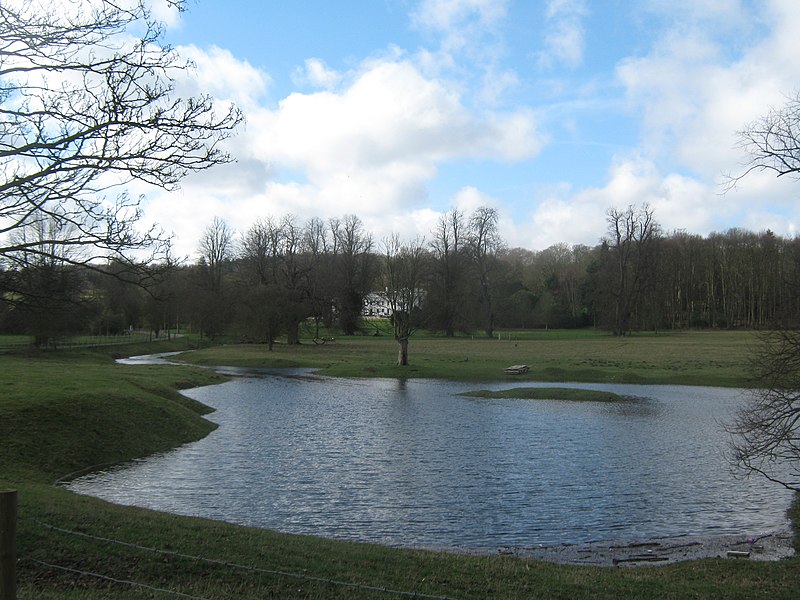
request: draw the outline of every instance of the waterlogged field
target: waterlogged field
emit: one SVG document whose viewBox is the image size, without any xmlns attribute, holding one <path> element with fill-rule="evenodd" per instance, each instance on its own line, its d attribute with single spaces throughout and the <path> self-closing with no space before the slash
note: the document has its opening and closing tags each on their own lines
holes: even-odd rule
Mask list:
<svg viewBox="0 0 800 600">
<path fill-rule="evenodd" d="M 479 398 L 468 394 L 476 384 L 460 381 L 332 378 L 313 376 L 302 370 L 236 378 L 222 385 L 186 391 L 190 397 L 216 409 L 210 418 L 220 425 L 216 431 L 196 443 L 116 469 L 91 474 L 69 483 L 69 489 L 117 502 L 294 533 L 385 544 L 396 547 L 445 548 L 494 553 L 500 548 L 529 548 L 604 540 L 610 545 L 645 539 L 729 534 L 753 537 L 783 528 L 790 493 L 752 479 L 740 482 L 731 475 L 724 454 L 728 438 L 721 424 L 742 400 L 740 389 L 626 384 L 567 384 L 573 388 L 516 388 L 522 395 L 508 394 L 508 383 L 489 383 Z"/>
<path fill-rule="evenodd" d="M 314 367 L 326 375 L 352 377 L 413 377 L 469 380 L 560 381 L 623 383 L 677 384 L 740 387 L 753 385 L 749 377 L 749 357 L 758 343 L 758 335 L 751 332 L 690 332 L 663 334 L 641 334 L 619 338 L 591 330 L 570 331 L 504 332 L 498 338 L 464 337 L 449 339 L 421 336 L 410 340 L 410 367 L 399 367 L 395 365 L 397 345 L 389 336 L 340 338 L 324 344 L 315 344 L 309 339 L 299 346 L 275 345 L 271 353 L 262 345 L 234 345 L 214 347 L 182 355 L 179 359 L 190 363 L 208 365 L 233 365 L 253 367 Z M 526 363 L 531 368 L 527 374 L 508 376 L 502 372 L 506 366 Z"/>
<path fill-rule="evenodd" d="M 141 457 L 206 435 L 213 428 L 198 415 L 204 410 L 173 390 L 221 381 L 208 370 L 162 366 L 124 366 L 101 354 L 70 351 L 24 356 L 0 356 L 0 488 L 19 489 L 18 552 L 18 598 L 98 599 L 189 596 L 208 598 L 394 598 L 386 589 L 448 598 L 674 598 L 697 597 L 754 598 L 796 598 L 800 583 L 799 558 L 770 563 L 723 559 L 693 561 L 662 567 L 619 569 L 564 566 L 504 556 L 471 556 L 392 549 L 388 547 L 292 535 L 114 505 L 52 487 L 53 480 L 80 469 Z M 412 338 L 410 369 L 394 367 L 395 343 L 387 337 L 343 339 L 317 346 L 309 340 L 298 348 L 277 345 L 273 354 L 261 346 L 227 346 L 184 355 L 197 363 L 254 366 L 304 365 L 357 376 L 427 376 L 506 381 L 501 369 L 512 364 L 529 363 L 532 372 L 511 381 L 558 380 L 747 386 L 747 353 L 758 337 L 746 332 L 692 332 L 670 335 L 639 335 L 619 340 L 596 332 L 528 332 L 502 335 L 503 340 Z M 105 354 L 141 354 L 187 349 L 187 340 L 105 350 Z M 106 579 L 65 570 L 104 575 Z M 113 544 L 111 539 L 139 546 Z"/>
</svg>

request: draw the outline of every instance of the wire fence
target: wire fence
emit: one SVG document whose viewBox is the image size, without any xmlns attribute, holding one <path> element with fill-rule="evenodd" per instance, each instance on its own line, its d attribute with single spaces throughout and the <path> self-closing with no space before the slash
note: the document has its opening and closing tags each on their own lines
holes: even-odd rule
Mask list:
<svg viewBox="0 0 800 600">
<path fill-rule="evenodd" d="M 244 565 L 235 562 L 151 547 L 107 537 L 93 535 L 56 526 L 31 517 L 23 519 L 49 531 L 87 540 L 154 554 L 161 557 L 197 562 L 247 572 L 292 579 L 304 582 L 338 587 L 346 589 L 377 593 L 388 596 L 417 598 L 425 600 L 458 600 L 449 596 L 433 595 L 412 591 L 407 591 L 361 583 L 344 581 L 285 570 L 267 568 L 251 565 Z M 172 596 L 179 598 L 189 598 L 195 600 L 208 600 L 207 598 L 151 585 L 126 578 L 61 565 L 51 562 L 23 556 L 19 561 L 25 561 L 46 568 L 116 584 Z"/>
<path fill-rule="evenodd" d="M 18 352 L 34 348 L 45 350 L 112 346 L 174 339 L 179 334 L 169 333 L 161 333 L 156 337 L 154 333 L 144 332 L 134 332 L 117 335 L 88 335 L 62 336 L 48 339 L 46 343 L 41 343 L 37 347 L 35 338 L 31 336 L 0 336 L 0 353 Z"/>
</svg>

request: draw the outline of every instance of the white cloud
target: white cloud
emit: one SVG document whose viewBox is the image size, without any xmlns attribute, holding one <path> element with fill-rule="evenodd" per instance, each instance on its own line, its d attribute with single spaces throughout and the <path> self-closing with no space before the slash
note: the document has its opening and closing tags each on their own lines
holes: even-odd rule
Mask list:
<svg viewBox="0 0 800 600">
<path fill-rule="evenodd" d="M 538 65 L 542 68 L 551 68 L 557 66 L 576 67 L 582 64 L 585 44 L 584 38 L 585 34 L 582 20 L 588 13 L 585 0 L 550 0 L 545 12 L 546 19 L 552 28 L 545 36 L 544 49 L 538 54 Z"/>
<path fill-rule="evenodd" d="M 737 28 L 745 24 L 750 20 L 741 0 L 715 0 L 711 1 L 683 0 L 647 0 L 639 7 L 650 12 L 670 19 L 674 24 L 691 27 L 713 25 L 718 32 L 731 27 Z"/>
<path fill-rule="evenodd" d="M 183 191 L 164 200 L 154 198 L 154 215 L 189 232 L 191 222 L 204 227 L 216 213 L 227 218 L 234 228 L 247 228 L 258 216 L 292 213 L 323 218 L 356 212 L 378 240 L 392 231 L 428 236 L 448 198 L 429 198 L 429 185 L 443 165 L 495 162 L 530 160 L 547 141 L 539 129 L 538 114 L 525 107 L 504 111 L 474 108 L 502 105 L 501 95 L 526 82 L 501 59 L 498 41 L 509 3 L 484 0 L 427 0 L 414 12 L 415 25 L 442 40 L 439 48 L 417 50 L 413 56 L 395 47 L 345 73 L 334 71 L 320 58 L 309 58 L 295 74 L 298 81 L 315 87 L 308 93 L 293 93 L 272 104 L 264 101 L 271 82 L 268 75 L 222 50 L 188 48 L 199 69 L 191 88 L 235 101 L 246 110 L 248 128 L 232 142 L 240 163 L 187 179 Z M 735 147 L 735 132 L 798 89 L 800 64 L 796 59 L 796 32 L 800 30 L 800 4 L 792 0 L 770 0 L 757 10 L 736 0 L 701 3 L 686 0 L 650 1 L 645 6 L 657 23 L 649 49 L 617 62 L 615 83 L 623 88 L 631 121 L 641 129 L 638 146 L 621 152 L 608 167 L 606 182 L 581 189 L 557 183 L 531 194 L 529 215 L 485 193 L 479 186 L 462 188 L 448 200 L 468 213 L 486 203 L 500 210 L 502 234 L 511 246 L 542 248 L 561 242 L 596 244 L 606 229 L 606 209 L 649 202 L 665 230 L 684 229 L 703 234 L 737 225 L 792 235 L 800 223 L 797 182 L 779 181 L 767 173 L 749 176 L 732 192 L 721 196 L 720 176 L 736 169 L 743 159 Z M 560 68 L 581 66 L 585 51 L 584 27 L 588 10 L 586 1 L 552 0 L 544 10 L 551 32 L 539 57 L 541 66 Z M 597 104 L 612 85 L 599 92 L 588 85 L 578 88 L 580 102 Z M 562 112 L 557 115 L 578 134 L 583 121 Z M 603 110 L 618 110 L 605 96 Z M 573 112 L 578 100 L 562 108 Z"/>
<path fill-rule="evenodd" d="M 610 168 L 605 186 L 574 190 L 565 184 L 557 188 L 543 191 L 528 220 L 508 227 L 505 233 L 511 245 L 540 249 L 559 243 L 594 245 L 607 231 L 606 211 L 610 208 L 623 209 L 630 205 L 639 206 L 647 203 L 654 211 L 655 219 L 667 234 L 677 230 L 685 230 L 704 235 L 734 227 L 744 227 L 758 232 L 769 228 L 781 235 L 794 236 L 800 221 L 800 207 L 797 202 L 796 182 L 781 182 L 777 190 L 774 177 L 759 173 L 754 179 L 754 188 L 744 192 L 736 190 L 723 194 L 718 186 L 703 179 L 672 173 L 662 173 L 654 162 L 640 155 L 617 160 Z"/>
<path fill-rule="evenodd" d="M 679 165 L 707 177 L 716 177 L 720 172 L 733 169 L 742 158 L 735 147 L 735 133 L 794 90 L 800 77 L 800 64 L 796 60 L 796 32 L 800 26 L 800 3 L 772 2 L 764 14 L 772 34 L 742 50 L 740 56 L 726 57 L 720 44 L 713 39 L 713 32 L 680 28 L 669 30 L 657 43 L 651 53 L 643 57 L 624 61 L 618 68 L 619 79 L 626 88 L 632 111 L 642 112 L 644 119 L 644 147 L 649 153 L 673 156 Z"/>
<path fill-rule="evenodd" d="M 533 211 L 528 222 L 520 224 L 518 230 L 510 232 L 510 237 L 523 247 L 542 249 L 558 243 L 594 245 L 605 234 L 607 225 L 606 214 L 610 207 L 623 209 L 631 205 L 649 204 L 655 211 L 656 219 L 667 230 L 678 228 L 674 222 L 685 222 L 688 216 L 695 220 L 695 225 L 703 226 L 698 220 L 706 218 L 702 215 L 703 200 L 709 197 L 708 190 L 693 189 L 694 182 L 675 179 L 665 185 L 666 181 L 651 161 L 638 157 L 616 161 L 611 168 L 606 186 L 575 191 L 567 186 L 547 191 Z"/>
<path fill-rule="evenodd" d="M 437 36 L 439 46 L 434 50 L 423 48 L 417 51 L 416 61 L 427 75 L 436 77 L 446 73 L 454 74 L 463 84 L 472 85 L 478 90 L 477 96 L 491 105 L 495 104 L 504 91 L 515 84 L 516 74 L 507 66 L 499 66 L 506 50 L 502 36 L 502 27 L 508 12 L 509 0 L 423 0 L 410 16 L 413 24 L 422 31 Z"/>
<path fill-rule="evenodd" d="M 378 177 L 424 179 L 432 176 L 438 162 L 463 157 L 495 157 L 502 160 L 515 160 L 534 154 L 541 145 L 532 115 L 525 111 L 479 116 L 471 113 L 461 102 L 460 97 L 441 82 L 424 78 L 414 66 L 407 62 L 375 62 L 367 65 L 351 86 L 339 93 L 292 94 L 280 102 L 277 110 L 261 110 L 249 116 L 250 128 L 257 131 L 257 135 L 249 135 L 252 154 L 264 161 L 287 165 L 304 171 L 312 182 L 320 184 L 342 175 L 372 179 Z"/>
<path fill-rule="evenodd" d="M 498 208 L 499 202 L 495 199 L 472 186 L 468 186 L 461 189 L 450 199 L 450 206 L 457 209 L 462 212 L 467 216 L 473 213 L 476 209 L 486 206 L 494 208 Z"/>
<path fill-rule="evenodd" d="M 219 102 L 233 102 L 245 110 L 257 106 L 263 99 L 272 80 L 269 75 L 246 61 L 239 60 L 228 50 L 213 46 L 207 51 L 192 45 L 176 48 L 180 56 L 194 63 L 195 68 L 180 74 L 177 91 L 182 95 L 195 96 L 209 93 Z"/>
<path fill-rule="evenodd" d="M 508 91 L 519 87 L 520 81 L 518 74 L 512 70 L 497 70 L 490 66 L 484 74 L 483 80 L 479 91 L 478 96 L 483 103 L 488 106 L 495 106 L 500 103 L 502 98 Z"/>
<path fill-rule="evenodd" d="M 418 9 L 412 14 L 412 18 L 418 26 L 446 32 L 453 32 L 462 28 L 467 22 L 476 21 L 483 26 L 492 26 L 505 16 L 507 12 L 508 0 L 422 0 Z"/>
<path fill-rule="evenodd" d="M 180 12 L 174 4 L 165 0 L 148 0 L 149 5 L 152 17 L 157 21 L 162 23 L 169 28 L 179 27 L 181 20 Z"/>
<path fill-rule="evenodd" d="M 333 69 L 330 69 L 322 60 L 315 58 L 310 58 L 305 60 L 303 68 L 298 68 L 293 75 L 293 81 L 297 84 L 307 83 L 315 87 L 325 89 L 332 89 L 336 87 L 342 79 L 342 74 Z"/>
<path fill-rule="evenodd" d="M 324 218 L 356 212 L 366 222 L 387 233 L 387 224 L 397 224 L 426 236 L 436 214 L 429 206 L 427 186 L 443 163 L 464 159 L 519 161 L 535 155 L 544 142 L 533 114 L 529 110 L 476 112 L 465 106 L 459 93 L 442 81 L 425 77 L 410 61 L 374 59 L 363 64 L 340 89 L 291 94 L 272 108 L 259 101 L 269 78 L 242 61 L 238 63 L 227 53 L 214 49 L 207 55 L 192 47 L 192 58 L 198 63 L 197 87 L 204 81 L 224 85 L 227 98 L 238 98 L 247 116 L 247 126 L 230 144 L 237 163 L 188 177 L 180 193 L 160 198 L 156 194 L 148 204 L 148 215 L 158 221 L 176 223 L 187 232 L 210 221 L 216 215 L 227 218 L 232 228 L 246 228 L 259 216 L 290 213 Z M 183 233 L 176 231 L 183 255 L 191 252 Z M 217 69 L 225 69 L 225 84 L 214 79 Z M 248 83 L 253 79 L 261 91 L 253 92 Z"/>
<path fill-rule="evenodd" d="M 649 202 L 664 230 L 683 229 L 705 234 L 738 225 L 760 230 L 769 227 L 782 235 L 792 235 L 800 212 L 790 200 L 797 197 L 797 187 L 764 174 L 748 176 L 731 192 L 722 195 L 724 174 L 738 172 L 745 158 L 736 146 L 735 132 L 765 113 L 768 107 L 781 104 L 785 94 L 794 92 L 800 79 L 800 65 L 796 60 L 796 32 L 800 27 L 800 3 L 773 0 L 759 16 L 758 31 L 750 35 L 753 24 L 738 2 L 688 3 L 696 7 L 691 15 L 679 11 L 685 3 L 651 3 L 647 5 L 675 18 L 655 39 L 650 52 L 620 61 L 616 75 L 626 91 L 631 115 L 639 116 L 642 134 L 638 150 L 611 165 L 606 186 L 546 195 L 530 219 L 535 229 L 544 233 L 540 240 L 546 243 L 587 241 L 587 236 L 604 230 L 603 213 L 608 207 Z M 718 16 L 722 10 L 728 16 L 718 26 L 737 31 L 745 41 L 734 51 L 715 37 L 720 31 L 698 26 Z"/>
</svg>

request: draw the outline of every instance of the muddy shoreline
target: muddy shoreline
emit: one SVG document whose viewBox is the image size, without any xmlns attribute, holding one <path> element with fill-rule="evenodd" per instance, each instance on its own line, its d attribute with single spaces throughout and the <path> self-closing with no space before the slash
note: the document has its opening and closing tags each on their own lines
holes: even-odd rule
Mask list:
<svg viewBox="0 0 800 600">
<path fill-rule="evenodd" d="M 602 542 L 586 544 L 567 544 L 555 546 L 523 547 L 504 547 L 497 550 L 499 554 L 563 564 L 610 567 L 659 566 L 685 561 L 709 558 L 720 558 L 731 560 L 775 561 L 795 556 L 793 543 L 794 533 L 790 527 L 759 535 L 740 535 L 677 537 L 625 542 Z"/>
</svg>

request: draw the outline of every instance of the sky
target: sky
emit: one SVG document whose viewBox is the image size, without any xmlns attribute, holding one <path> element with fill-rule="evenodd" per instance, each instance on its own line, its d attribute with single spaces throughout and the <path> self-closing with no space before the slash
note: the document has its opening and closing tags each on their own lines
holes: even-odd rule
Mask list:
<svg viewBox="0 0 800 600">
<path fill-rule="evenodd" d="M 242 234 L 258 219 L 293 214 L 300 220 L 358 215 L 378 242 L 392 233 L 429 238 L 440 216 L 455 207 L 468 214 L 481 205 L 497 208 L 501 235 L 508 246 L 539 250 L 558 243 L 596 245 L 607 231 L 607 210 L 648 203 L 665 232 L 680 230 L 703 235 L 736 227 L 794 237 L 800 224 L 800 181 L 754 172 L 729 190 L 729 176 L 741 173 L 747 157 L 737 145 L 737 132 L 800 91 L 800 3 L 795 0 L 351 0 L 347 1 L 191 0 L 181 15 L 156 5 L 153 12 L 167 23 L 164 39 L 196 67 L 175 83 L 182 94 L 210 93 L 220 102 L 236 102 L 247 121 L 227 145 L 237 162 L 187 177 L 179 191 L 146 190 L 145 216 L 173 234 L 177 256 L 196 257 L 200 234 L 217 215 Z"/>
</svg>

